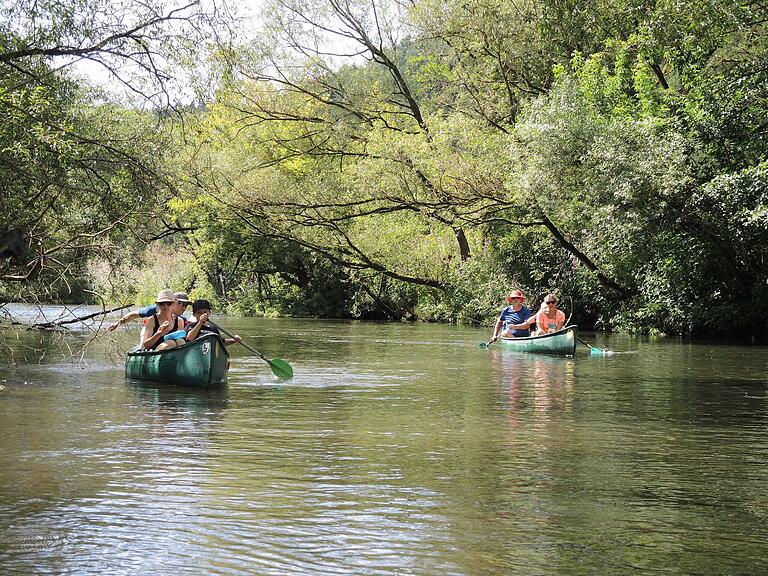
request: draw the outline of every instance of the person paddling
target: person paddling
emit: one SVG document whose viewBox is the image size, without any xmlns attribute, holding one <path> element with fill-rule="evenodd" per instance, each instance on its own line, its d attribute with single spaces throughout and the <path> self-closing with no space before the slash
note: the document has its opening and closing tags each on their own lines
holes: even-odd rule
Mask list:
<svg viewBox="0 0 768 576">
<path fill-rule="evenodd" d="M 198 299 L 192 305 L 193 319 L 187 327 L 186 341 L 191 341 L 197 338 L 200 334 L 213 333 L 221 335 L 219 329 L 215 326 L 211 325 L 208 320 L 211 315 L 211 305 L 208 300 L 202 299 Z M 223 340 L 226 346 L 242 341 L 242 338 L 237 334 L 232 338 L 227 338 Z"/>
<path fill-rule="evenodd" d="M 502 310 L 498 319 L 495 325 L 491 342 L 495 342 L 499 336 L 508 337 L 528 337 L 530 334 L 528 321 L 532 316 L 532 312 L 526 307 L 521 304 L 526 300 L 523 294 L 520 290 L 513 290 L 506 299 L 509 305 Z"/>
<path fill-rule="evenodd" d="M 157 304 L 152 304 L 139 310 L 129 312 L 107 327 L 107 331 L 113 331 L 121 325 L 139 318 L 149 318 L 157 313 Z M 185 324 L 190 321 L 182 316 L 191 302 L 188 296 L 185 292 L 176 292 L 174 295 L 175 303 L 172 310 L 175 315 L 181 317 Z"/>
</svg>

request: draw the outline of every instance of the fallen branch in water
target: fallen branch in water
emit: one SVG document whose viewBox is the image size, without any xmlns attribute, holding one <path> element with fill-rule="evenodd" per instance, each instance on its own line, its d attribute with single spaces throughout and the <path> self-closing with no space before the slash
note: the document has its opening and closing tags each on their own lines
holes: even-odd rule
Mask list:
<svg viewBox="0 0 768 576">
<path fill-rule="evenodd" d="M 104 310 L 73 319 L 33 324 L 29 328 L 49 328 L 60 327 L 64 325 L 84 321 L 101 315 L 105 315 L 113 312 L 133 307 L 135 305 L 131 303 L 123 306 L 113 308 L 108 310 Z"/>
</svg>

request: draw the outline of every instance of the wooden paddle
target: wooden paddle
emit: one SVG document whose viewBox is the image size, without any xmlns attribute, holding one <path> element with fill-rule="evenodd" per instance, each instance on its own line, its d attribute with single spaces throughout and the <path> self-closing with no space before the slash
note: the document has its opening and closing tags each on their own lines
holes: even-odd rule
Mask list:
<svg viewBox="0 0 768 576">
<path fill-rule="evenodd" d="M 248 344 L 241 340 L 239 343 L 268 363 L 273 373 L 278 377 L 282 379 L 291 379 L 293 376 L 293 367 L 285 361 L 279 358 L 269 359 L 260 352 Z M 231 333 L 222 327 L 215 324 L 209 319 L 208 323 L 222 332 L 231 338 L 235 338 L 234 334 Z"/>
</svg>

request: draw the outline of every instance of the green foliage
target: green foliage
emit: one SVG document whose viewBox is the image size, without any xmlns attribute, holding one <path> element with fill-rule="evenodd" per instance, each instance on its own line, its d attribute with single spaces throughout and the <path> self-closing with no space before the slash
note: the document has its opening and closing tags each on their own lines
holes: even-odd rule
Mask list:
<svg viewBox="0 0 768 576">
<path fill-rule="evenodd" d="M 593 4 L 574 12 L 555 2 L 503 6 L 495 2 L 418 2 L 406 15 L 412 36 L 398 43 L 370 43 L 362 32 L 369 23 L 363 5 L 329 7 L 315 2 L 277 6 L 274 13 L 291 19 L 276 21 L 272 32 L 298 47 L 294 58 L 281 51 L 271 63 L 292 65 L 261 83 L 235 84 L 199 132 L 209 155 L 196 164 L 196 182 L 189 193 L 218 214 L 215 220 L 197 214 L 196 254 L 210 278 L 227 279 L 217 290 L 242 309 L 284 314 L 349 314 L 361 317 L 416 318 L 475 323 L 489 322 L 499 307 L 498 295 L 513 285 L 523 288 L 533 303 L 552 290 L 571 303 L 576 321 L 605 328 L 674 332 L 723 330 L 723 307 L 689 304 L 716 295 L 760 293 L 764 218 L 761 176 L 749 171 L 765 159 L 763 74 L 758 57 L 763 49 L 754 9 L 701 1 L 672 4 L 645 3 Z M 313 33 L 311 22 L 326 22 L 334 13 L 360 25 L 351 32 L 372 62 L 337 67 L 298 48 Z M 322 293 L 344 295 L 331 306 L 312 301 L 311 285 Z M 386 20 L 370 36 L 378 39 L 392 21 Z M 744 273 L 751 266 L 761 269 L 755 282 Z M 243 246 L 260 256 L 245 257 Z"/>
<path fill-rule="evenodd" d="M 678 75 L 690 84 L 686 94 L 656 87 L 647 72 L 652 66 L 645 48 L 634 43 L 610 43 L 603 52 L 577 57 L 558 70 L 558 82 L 547 97 L 533 103 L 517 126 L 513 157 L 521 158 L 516 175 L 523 196 L 558 226 L 603 271 L 635 293 L 630 299 L 617 299 L 604 292 L 596 324 L 605 328 L 675 333 L 712 332 L 720 334 L 742 331 L 750 323 L 743 310 L 764 310 L 755 296 L 763 292 L 766 270 L 762 263 L 765 228 L 759 214 L 764 201 L 763 164 L 753 167 L 766 153 L 762 134 L 749 135 L 765 123 L 766 106 L 760 94 L 761 73 L 745 62 L 725 70 L 680 70 Z M 558 263 L 545 264 L 547 278 L 558 278 Z M 589 280 L 577 264 L 576 276 Z"/>
<path fill-rule="evenodd" d="M 3 189 L 0 233 L 12 233 L 23 239 L 23 248 L 12 258 L 0 261 L 0 278 L 7 282 L 6 289 L 20 299 L 26 291 L 49 299 L 67 293 L 69 280 L 82 276 L 89 258 L 115 248 L 129 237 L 132 241 L 138 236 L 129 228 L 138 222 L 139 210 L 147 212 L 162 195 L 162 183 L 157 178 L 158 160 L 161 156 L 157 130 L 149 116 L 109 107 L 88 107 L 86 94 L 77 90 L 72 83 L 48 76 L 46 85 L 11 88 L 0 96 L 0 117 L 3 121 L 0 132 L 0 184 Z M 16 80 L 12 74 L 1 79 L 6 88 Z"/>
<path fill-rule="evenodd" d="M 145 300 L 167 285 L 215 300 L 217 307 L 241 313 L 426 320 L 479 324 L 493 321 L 509 287 L 521 287 L 534 308 L 546 292 L 558 293 L 578 324 L 606 329 L 674 333 L 757 333 L 767 312 L 768 180 L 768 39 L 764 6 L 707 0 L 570 4 L 550 0 L 516 3 L 419 0 L 408 5 L 385 1 L 341 3 L 304 0 L 269 4 L 265 33 L 252 45 L 218 47 L 219 99 L 184 117 L 184 133 L 170 139 L 171 120 L 112 106 L 99 106 L 73 82 L 51 72 L 45 58 L 24 61 L 31 74 L 4 67 L 0 95 L 0 181 L 5 192 L 0 234 L 8 234 L 0 271 L 9 283 L 27 276 L 46 280 L 50 291 L 73 290 L 67 279 L 81 276 L 95 253 L 101 263 L 90 268 L 94 286 Z M 37 4 L 32 19 L 50 43 L 70 38 L 85 4 Z M 10 7 L 0 37 L 6 50 L 20 49 L 34 28 L 22 22 L 24 11 Z M 333 35 L 343 38 L 351 58 L 328 55 Z M 154 237 L 161 242 L 149 252 L 132 249 L 139 239 Z M 170 241 L 162 231 L 172 228 L 184 233 Z M 84 26 L 85 38 L 99 28 Z M 24 238 L 15 255 L 13 239 Z"/>
<path fill-rule="evenodd" d="M 446 280 L 447 289 L 443 292 L 433 291 L 421 294 L 416 311 L 417 317 L 431 320 L 473 325 L 483 325 L 496 315 L 512 284 L 493 255 L 490 244 L 486 243 L 474 252 L 471 260 L 452 262 Z"/>
<path fill-rule="evenodd" d="M 191 299 L 204 298 L 216 301 L 216 293 L 207 283 L 200 271 L 195 260 L 178 241 L 167 241 L 161 244 L 154 245 L 143 251 L 127 250 L 122 254 L 115 254 L 115 260 L 95 259 L 90 262 L 87 272 L 83 276 L 88 279 L 95 290 L 107 300 L 121 303 L 132 302 L 139 306 L 144 306 L 154 302 L 157 292 L 163 289 L 187 292 Z"/>
</svg>

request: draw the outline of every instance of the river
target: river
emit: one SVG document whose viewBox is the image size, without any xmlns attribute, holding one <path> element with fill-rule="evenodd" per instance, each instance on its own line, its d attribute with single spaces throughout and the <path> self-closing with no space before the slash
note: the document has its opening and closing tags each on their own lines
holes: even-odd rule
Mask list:
<svg viewBox="0 0 768 576">
<path fill-rule="evenodd" d="M 126 381 L 122 354 L 137 338 L 138 324 L 107 334 L 76 325 L 66 334 L 6 330 L 1 334 L 4 360 L 0 366 L 0 575 L 206 576 L 211 575 L 553 576 L 668 575 L 764 575 L 768 569 L 768 348 L 654 338 L 581 334 L 592 344 L 618 353 L 595 357 L 582 345 L 574 358 L 552 358 L 479 348 L 490 331 L 444 325 L 220 317 L 217 321 L 268 356 L 288 360 L 296 373 L 291 381 L 278 381 L 263 361 L 241 346 L 233 346 L 229 385 L 217 391 L 203 392 Z"/>
</svg>

